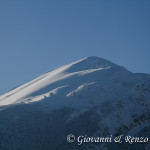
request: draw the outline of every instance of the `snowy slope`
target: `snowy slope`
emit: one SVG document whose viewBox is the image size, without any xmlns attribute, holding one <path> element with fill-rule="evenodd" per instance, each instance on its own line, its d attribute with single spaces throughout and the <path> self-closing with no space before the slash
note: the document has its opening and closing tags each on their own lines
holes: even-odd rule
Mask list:
<svg viewBox="0 0 150 150">
<path fill-rule="evenodd" d="M 40 122 L 46 122 L 46 126 L 49 122 L 52 126 L 46 128 L 47 130 L 51 129 L 51 133 L 55 130 L 59 123 L 63 129 L 58 131 L 66 134 L 69 125 L 73 126 L 69 131 L 69 133 L 73 133 L 79 134 L 79 130 L 82 134 L 85 129 L 87 135 L 88 134 L 95 135 L 101 132 L 105 135 L 132 134 L 132 135 L 139 134 L 143 131 L 144 136 L 148 127 L 150 129 L 150 75 L 146 74 L 134 74 L 123 67 L 101 58 L 95 57 L 89 57 L 61 67 L 57 69 L 42 75 L 32 81 L 25 84 L 5 94 L 0 96 L 0 105 L 2 109 L 0 113 L 1 118 L 7 115 L 14 125 L 17 117 L 17 126 L 22 126 L 19 122 L 31 122 L 26 126 L 33 126 L 32 123 L 36 122 L 33 131 L 37 128 L 41 128 L 38 124 L 39 119 L 32 111 L 36 110 L 36 114 L 42 115 Z M 50 122 L 43 118 L 48 114 L 53 118 Z M 29 113 L 33 114 L 27 118 L 23 116 Z M 53 141 L 50 145 L 51 148 L 56 140 Z M 71 149 L 64 146 L 62 149 Z M 45 130 L 40 132 L 45 135 Z M 13 134 L 19 131 L 16 129 Z M 144 150 L 145 145 L 140 149 Z M 4 119 L 0 119 L 1 123 Z M 54 123 L 58 119 L 58 123 Z M 5 130 L 4 126 L 1 130 Z M 88 124 L 84 125 L 86 121 Z M 6 124 L 7 120 L 3 123 Z M 22 118 L 26 118 L 23 121 Z M 53 149 L 56 149 L 55 145 Z M 100 145 L 99 148 L 103 148 Z M 107 149 L 113 148 L 111 147 Z"/>
<path fill-rule="evenodd" d="M 73 81 L 71 79 L 75 78 L 78 76 L 88 76 L 90 73 L 91 75 L 95 72 L 101 72 L 104 70 L 110 69 L 111 67 L 115 66 L 114 64 L 105 60 L 94 57 L 90 57 L 78 61 L 74 63 L 67 65 L 66 65 L 55 70 L 40 76 L 34 80 L 19 87 L 1 96 L 0 97 L 0 105 L 6 105 L 13 104 L 17 102 L 22 102 L 26 99 L 32 95 L 35 95 L 36 92 L 36 99 L 37 97 L 37 93 L 41 98 L 41 94 L 42 95 L 47 93 L 43 93 L 44 90 L 50 93 L 53 90 L 57 88 L 59 89 L 59 86 L 57 85 L 66 86 L 63 82 L 65 81 L 68 85 L 69 86 L 73 86 L 71 85 Z M 68 92 L 73 88 L 71 87 L 68 88 L 69 91 Z M 81 83 L 77 83 L 78 85 Z M 33 97 L 32 97 L 33 99 L 35 98 Z M 90 76 L 88 79 L 89 80 Z"/>
</svg>

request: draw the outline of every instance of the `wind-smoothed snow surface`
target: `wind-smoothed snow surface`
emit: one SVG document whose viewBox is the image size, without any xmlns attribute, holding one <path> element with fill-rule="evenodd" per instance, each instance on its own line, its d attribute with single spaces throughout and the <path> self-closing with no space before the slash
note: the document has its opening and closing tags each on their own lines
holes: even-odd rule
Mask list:
<svg viewBox="0 0 150 150">
<path fill-rule="evenodd" d="M 45 99 L 47 97 L 51 97 L 51 95 L 59 95 L 64 96 L 61 98 L 66 98 L 72 91 L 81 86 L 92 83 L 96 80 L 100 80 L 99 75 L 100 72 L 103 76 L 104 75 L 101 82 L 102 83 L 104 79 L 107 80 L 107 76 L 105 79 L 105 74 L 102 72 L 106 72 L 106 75 L 111 73 L 112 72 L 113 74 L 113 66 L 117 66 L 112 63 L 102 59 L 100 59 L 96 57 L 89 57 L 68 65 L 66 65 L 57 69 L 42 75 L 34 80 L 19 87 L 1 96 L 0 97 L 0 105 L 2 106 L 11 104 L 32 102 Z"/>
<path fill-rule="evenodd" d="M 66 65 L 42 75 L 32 81 L 20 86 L 5 94 L 0 96 L 0 135 L 2 140 L 0 142 L 0 149 L 11 150 L 41 150 L 48 149 L 55 150 L 86 149 L 97 150 L 101 149 L 116 150 L 128 149 L 147 150 L 148 143 L 141 144 L 137 143 L 131 145 L 126 143 L 118 145 L 114 143 L 85 143 L 81 146 L 78 146 L 77 142 L 70 144 L 66 141 L 67 134 L 73 134 L 76 136 L 82 135 L 95 136 L 110 136 L 125 135 L 150 136 L 150 75 L 146 74 L 137 74 L 130 72 L 126 69 L 111 62 L 97 57 L 88 57 L 73 63 Z"/>
</svg>

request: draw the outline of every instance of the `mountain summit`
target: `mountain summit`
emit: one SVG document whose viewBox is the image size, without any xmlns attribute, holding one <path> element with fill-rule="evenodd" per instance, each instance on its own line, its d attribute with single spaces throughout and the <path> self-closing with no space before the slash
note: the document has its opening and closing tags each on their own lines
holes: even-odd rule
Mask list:
<svg viewBox="0 0 150 150">
<path fill-rule="evenodd" d="M 144 143 L 142 146 L 137 143 L 132 145 L 125 143 L 119 145 L 114 143 L 106 144 L 102 143 L 92 144 L 89 143 L 85 144 L 79 148 L 78 144 L 68 144 L 66 140 L 67 135 L 72 134 L 77 136 L 81 135 L 96 136 L 115 136 L 124 135 L 141 136 L 146 137 L 150 128 L 150 75 L 133 73 L 122 67 L 104 59 L 96 57 L 88 57 L 64 66 L 42 75 L 35 79 L 5 94 L 0 96 L 0 136 L 1 134 L 0 148 L 7 150 L 13 149 L 18 150 L 32 150 L 34 149 L 39 150 L 43 149 L 62 150 L 70 150 L 83 149 L 93 150 L 104 149 L 111 150 L 122 149 L 122 148 L 130 150 L 134 149 L 139 150 L 148 150 L 150 143 Z M 9 145 L 5 143 L 9 141 Z"/>
<path fill-rule="evenodd" d="M 74 72 L 86 70 L 91 69 L 105 68 L 109 67 L 116 66 L 115 64 L 111 62 L 101 58 L 93 56 L 89 57 L 88 57 L 75 62 L 70 64 L 71 65 L 67 65 L 70 67 L 69 71 L 72 72 L 70 71 Z"/>
</svg>

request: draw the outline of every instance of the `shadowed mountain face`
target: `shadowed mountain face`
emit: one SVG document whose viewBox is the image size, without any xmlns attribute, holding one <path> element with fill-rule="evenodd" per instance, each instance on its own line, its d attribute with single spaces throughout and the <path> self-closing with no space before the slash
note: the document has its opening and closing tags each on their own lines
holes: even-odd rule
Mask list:
<svg viewBox="0 0 150 150">
<path fill-rule="evenodd" d="M 87 149 L 96 150 L 102 149 L 113 150 L 123 150 L 127 149 L 132 150 L 148 150 L 150 146 L 149 142 L 143 143 L 135 143 L 131 144 L 123 142 L 122 144 L 110 143 L 84 143 L 79 146 L 77 140 L 73 143 L 68 143 L 66 139 L 68 134 L 74 134 L 76 138 L 81 135 L 85 136 L 86 135 L 90 137 L 94 136 L 97 137 L 108 137 L 112 135 L 114 137 L 121 135 L 127 136 L 128 135 L 139 137 L 139 136 L 146 137 L 150 137 L 150 75 L 146 74 L 135 74 L 129 71 L 124 68 L 104 59 L 96 57 L 89 57 L 61 67 L 57 69 L 42 75 L 30 82 L 18 87 L 7 93 L 0 96 L 0 150 L 44 150 L 48 149 L 53 150 Z"/>
</svg>

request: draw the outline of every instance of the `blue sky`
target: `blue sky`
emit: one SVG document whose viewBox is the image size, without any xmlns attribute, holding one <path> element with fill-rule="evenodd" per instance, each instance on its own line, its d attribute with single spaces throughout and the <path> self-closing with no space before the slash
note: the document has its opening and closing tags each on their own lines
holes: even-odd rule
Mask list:
<svg viewBox="0 0 150 150">
<path fill-rule="evenodd" d="M 137 72 L 150 73 L 150 0 L 126 0 L 124 1 L 116 0 L 45 0 L 0 0 L 0 69 L 1 67 L 0 76 L 0 95 L 18 85 L 25 83 L 50 70 L 85 57 L 92 56 L 96 56 L 107 59 L 117 64 L 124 66 L 132 72 Z"/>
</svg>

